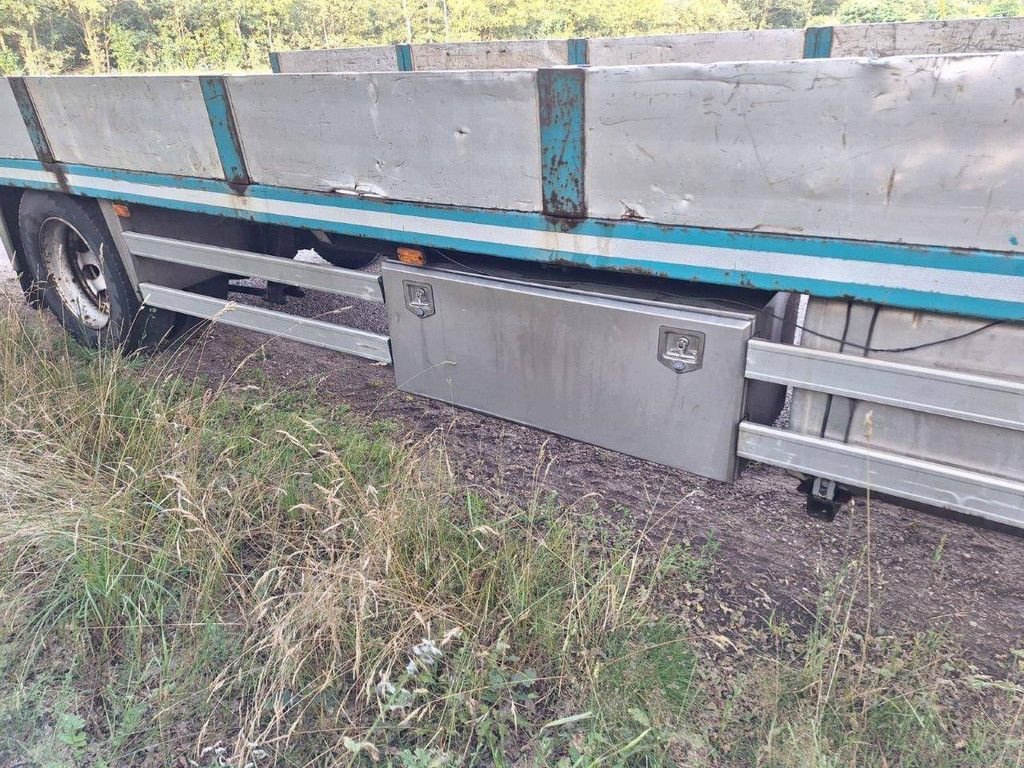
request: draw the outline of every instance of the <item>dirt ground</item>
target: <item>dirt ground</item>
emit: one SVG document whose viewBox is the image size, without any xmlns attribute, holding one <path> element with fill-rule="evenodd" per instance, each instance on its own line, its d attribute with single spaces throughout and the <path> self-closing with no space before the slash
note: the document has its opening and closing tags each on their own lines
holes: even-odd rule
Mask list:
<svg viewBox="0 0 1024 768">
<path fill-rule="evenodd" d="M 287 386 L 312 382 L 323 402 L 344 403 L 365 419 L 394 421 L 400 432 L 415 436 L 441 431 L 455 471 L 464 481 L 488 492 L 528 495 L 538 489 L 556 493 L 562 502 L 620 517 L 624 508 L 656 539 L 670 537 L 699 544 L 712 536 L 720 546 L 708 591 L 722 611 L 716 622 L 754 624 L 773 614 L 799 626 L 812 619 L 819 590 L 865 547 L 868 527 L 863 501 L 831 523 L 808 518 L 794 479 L 773 468 L 752 465 L 735 484 L 720 483 L 397 391 L 390 367 L 229 327 L 214 327 L 193 347 L 186 373 L 199 372 L 214 382 L 231 375 L 249 354 L 271 383 Z M 942 628 L 962 645 L 965 658 L 993 675 L 1006 670 L 1011 650 L 1024 648 L 1024 538 L 1014 533 L 873 501 L 870 512 L 877 631 Z M 385 333 L 384 308 L 312 293 L 289 304 L 289 311 Z M 14 277 L 2 259 L 0 279 L 7 295 L 17 295 Z M 241 376 L 238 387 L 252 381 Z"/>
</svg>

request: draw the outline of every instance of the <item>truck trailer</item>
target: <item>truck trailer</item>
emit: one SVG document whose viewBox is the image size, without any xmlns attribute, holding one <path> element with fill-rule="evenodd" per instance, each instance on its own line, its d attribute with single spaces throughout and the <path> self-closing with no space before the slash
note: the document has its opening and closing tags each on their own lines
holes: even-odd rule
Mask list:
<svg viewBox="0 0 1024 768">
<path fill-rule="evenodd" d="M 29 301 L 49 308 L 81 344 L 131 349 L 160 346 L 195 317 L 247 328 L 392 365 L 398 389 L 511 420 L 728 483 L 751 461 L 782 467 L 797 477 L 812 513 L 828 517 L 860 491 L 1022 528 L 1024 520 L 1024 18 L 1004 18 L 626 38 L 443 43 L 271 53 L 271 74 L 9 77 L 0 82 L 0 234 Z M 304 288 L 387 305 L 387 336 L 290 313 L 287 301 Z M 255 289 L 276 309 L 231 298 Z M 318 252 L 320 263 L 294 260 L 304 248 Z M 791 393 L 788 422 L 779 422 L 787 392 Z"/>
</svg>

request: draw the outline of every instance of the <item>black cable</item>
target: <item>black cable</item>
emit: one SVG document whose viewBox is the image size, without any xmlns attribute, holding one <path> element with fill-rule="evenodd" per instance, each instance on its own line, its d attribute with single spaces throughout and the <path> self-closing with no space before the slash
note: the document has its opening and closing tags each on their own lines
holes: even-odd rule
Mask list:
<svg viewBox="0 0 1024 768">
<path fill-rule="evenodd" d="M 901 353 L 915 351 L 963 339 L 985 331 L 991 328 L 1005 323 L 1005 320 L 995 320 L 960 334 L 910 346 L 888 348 L 857 344 L 849 340 L 812 330 L 796 322 L 788 321 L 785 317 L 774 314 L 757 305 L 744 302 L 733 299 L 718 299 L 723 303 L 728 303 L 742 308 L 761 312 L 768 316 L 781 322 L 786 326 L 791 326 L 813 336 L 838 343 L 865 353 Z"/>
<path fill-rule="evenodd" d="M 894 354 L 914 351 L 960 340 L 975 335 L 1005 322 L 1001 320 L 996 320 L 983 325 L 958 335 L 943 338 L 911 346 L 890 348 L 866 346 L 847 341 L 847 346 L 864 352 L 883 353 L 890 353 Z M 801 331 L 824 339 L 838 342 L 842 340 L 806 328 L 800 325 L 796 325 Z"/>
<path fill-rule="evenodd" d="M 832 393 L 827 393 L 825 405 L 823 413 L 819 438 L 825 438 L 831 413 L 834 397 Z M 842 353 L 845 348 L 846 343 L 852 316 L 853 302 L 848 300 L 846 304 L 846 309 L 844 325 L 840 345 L 839 352 Z M 782 321 L 785 326 L 786 321 L 784 317 Z M 794 326 L 799 325 L 794 322 Z"/>
<path fill-rule="evenodd" d="M 843 443 L 849 443 L 852 430 L 854 412 L 859 401 L 852 398 L 849 403 L 849 412 L 845 429 Z M 877 322 L 882 306 L 875 304 L 865 340 L 866 345 L 870 345 L 871 343 Z M 863 357 L 867 357 L 868 352 L 864 351 Z"/>
</svg>

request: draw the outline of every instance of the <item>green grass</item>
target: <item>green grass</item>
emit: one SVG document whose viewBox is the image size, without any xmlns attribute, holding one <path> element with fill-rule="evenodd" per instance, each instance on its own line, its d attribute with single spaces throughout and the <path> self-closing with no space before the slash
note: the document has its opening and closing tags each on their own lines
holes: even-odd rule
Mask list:
<svg viewBox="0 0 1024 768">
<path fill-rule="evenodd" d="M 1021 718 L 1024 688 L 1009 683 L 1004 692 L 992 697 L 977 697 L 979 678 L 971 673 L 940 635 L 928 630 L 912 636 L 860 636 L 851 621 L 864 572 L 855 565 L 842 572 L 821 598 L 816 623 L 808 636 L 793 644 L 799 652 L 794 660 L 759 659 L 750 671 L 738 677 L 729 703 L 730 715 L 724 723 L 722 743 L 741 764 L 791 768 L 803 766 L 904 766 L 908 768 L 952 768 L 956 766 L 1019 766 L 1024 758 L 1024 722 Z"/>
<path fill-rule="evenodd" d="M 1015 682 L 975 678 L 939 637 L 888 638 L 858 635 L 851 605 L 862 587 L 856 563 L 823 597 L 815 630 L 800 638 L 780 627 L 775 647 L 723 658 L 718 630 L 697 621 L 701 608 L 675 599 L 712 578 L 719 545 L 711 535 L 703 547 L 652 544 L 643 531 L 561 508 L 545 496 L 518 502 L 458 485 L 441 448 L 427 441 L 403 442 L 397 424 L 364 424 L 344 409 L 319 408 L 310 390 L 278 391 L 258 373 L 239 373 L 236 385 L 210 389 L 176 377 L 177 358 L 128 359 L 81 350 L 37 321 L 7 312 L 0 325 L 0 766 L 279 766 L 349 765 L 668 766 L 1019 765 L 1024 694 Z"/>
</svg>

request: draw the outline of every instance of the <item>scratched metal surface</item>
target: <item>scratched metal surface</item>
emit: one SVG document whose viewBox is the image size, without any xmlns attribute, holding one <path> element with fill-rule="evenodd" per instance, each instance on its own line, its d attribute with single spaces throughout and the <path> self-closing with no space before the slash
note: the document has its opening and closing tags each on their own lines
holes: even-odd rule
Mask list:
<svg viewBox="0 0 1024 768">
<path fill-rule="evenodd" d="M 961 19 L 960 20 L 839 26 L 833 27 L 832 57 L 880 56 L 923 54 L 942 54 L 968 52 L 998 52 L 1024 49 L 1024 18 Z"/>
<path fill-rule="evenodd" d="M 398 70 L 396 51 L 394 46 L 375 46 L 371 47 L 306 51 L 283 51 L 277 54 L 281 73 L 350 72 L 385 72 Z"/>
<path fill-rule="evenodd" d="M 658 64 L 687 62 L 706 63 L 722 61 L 773 60 L 800 59 L 803 55 L 804 30 L 779 29 L 641 37 L 593 38 L 588 41 L 589 63 L 595 66 Z"/>
<path fill-rule="evenodd" d="M 220 179 L 224 177 L 198 78 L 185 76 L 40 77 L 25 78 L 54 156 L 60 161 L 106 167 Z"/>
<path fill-rule="evenodd" d="M 36 154 L 18 106 L 13 95 L 9 81 L 5 79 L 0 79 L 0 157 L 23 158 L 35 158 Z"/>
<path fill-rule="evenodd" d="M 536 76 L 534 71 L 478 72 L 449 73 L 333 74 L 238 76 L 226 80 L 251 179 L 258 183 L 312 190 L 328 190 L 442 204 L 533 211 L 541 209 L 540 154 Z"/>
<path fill-rule="evenodd" d="M 670 224 L 1014 251 L 1021 236 L 1020 200 L 1024 198 L 1024 100 L 1019 99 L 1024 53 L 968 56 L 740 63 L 588 69 L 586 89 L 586 195 L 589 215 L 600 218 L 634 217 Z"/>
<path fill-rule="evenodd" d="M 497 69 L 535 68 L 547 66 L 566 65 L 568 61 L 568 49 L 566 40 L 529 40 L 523 41 L 472 42 L 462 43 L 443 43 L 412 45 L 413 69 L 422 70 Z"/>
<path fill-rule="evenodd" d="M 998 52 L 1024 49 L 1024 18 L 997 18 L 828 26 L 832 38 L 831 57 L 872 57 L 977 52 Z M 753 61 L 803 59 L 805 29 L 776 29 L 635 37 L 593 38 L 586 41 L 591 66 L 609 66 L 669 63 L 710 63 L 718 61 Z M 533 67 L 567 63 L 568 40 L 423 44 L 412 46 L 414 69 L 476 69 Z M 393 45 L 370 48 L 337 49 L 280 52 L 279 59 L 283 72 L 370 71 L 392 71 L 398 68 Z"/>
</svg>

